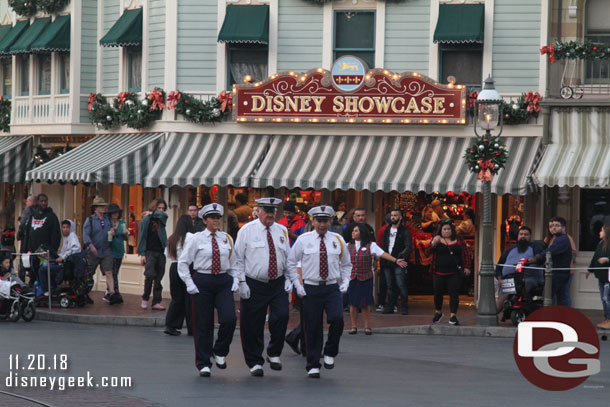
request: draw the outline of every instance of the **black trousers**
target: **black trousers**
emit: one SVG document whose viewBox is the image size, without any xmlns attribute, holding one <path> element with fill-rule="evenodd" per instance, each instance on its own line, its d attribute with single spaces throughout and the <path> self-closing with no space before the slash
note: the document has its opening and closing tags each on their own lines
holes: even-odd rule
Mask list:
<svg viewBox="0 0 610 407">
<path fill-rule="evenodd" d="M 322 354 L 333 357 L 337 356 L 339 349 L 339 343 L 344 327 L 342 299 L 338 284 L 333 284 L 325 286 L 317 286 L 304 284 L 306 295 L 303 299 L 303 327 L 305 335 L 305 339 L 307 358 L 306 369 L 321 368 L 320 359 Z M 323 351 L 323 314 L 326 311 L 327 323 L 329 324 L 328 337 Z"/>
<path fill-rule="evenodd" d="M 295 294 L 296 298 L 296 304 L 298 304 L 299 310 L 299 324 L 292 330 L 286 335 L 286 341 L 293 346 L 298 345 L 302 355 L 305 356 L 306 354 L 305 340 L 302 327 L 303 327 L 303 319 L 304 321 L 303 312 L 302 299 L 296 295 L 296 290 L 292 290 Z"/>
<path fill-rule="evenodd" d="M 183 326 L 183 322 L 186 318 L 187 331 L 192 334 L 192 317 L 190 296 L 188 294 L 186 290 L 186 286 L 178 274 L 176 261 L 171 264 L 169 273 L 170 281 L 170 286 L 171 300 L 167 312 L 165 326 L 171 328 L 180 330 Z"/>
<path fill-rule="evenodd" d="M 144 274 L 145 276 L 144 292 L 142 296 L 143 300 L 148 301 L 152 290 L 153 296 L 152 305 L 154 305 L 161 302 L 162 298 L 162 292 L 163 288 L 161 282 L 165 272 L 165 266 L 166 258 L 164 253 L 150 251 L 146 251 L 146 261 Z"/>
<path fill-rule="evenodd" d="M 211 368 L 212 364 L 210 359 L 213 355 L 224 356 L 228 355 L 236 325 L 235 307 L 231 290 L 233 278 L 225 273 L 217 275 L 194 273 L 193 280 L 198 289 L 199 293 L 192 296 L 193 332 L 195 347 L 197 369 L 199 370 L 206 366 Z M 214 309 L 217 309 L 219 327 L 217 339 L 214 344 Z"/>
<path fill-rule="evenodd" d="M 268 327 L 270 334 L 270 339 L 267 349 L 267 356 L 272 357 L 280 356 L 283 348 L 289 316 L 289 306 L 288 295 L 284 290 L 285 276 L 280 277 L 268 283 L 262 282 L 246 277 L 246 282 L 250 289 L 251 294 L 249 299 L 242 299 L 240 303 L 240 333 L 243 352 L 247 366 L 251 368 L 256 365 L 264 365 L 264 360 L 262 356 L 264 345 L 264 328 L 267 309 L 269 309 L 269 316 Z"/>
<path fill-rule="evenodd" d="M 434 302 L 435 310 L 442 310 L 443 298 L 445 292 L 448 292 L 450 299 L 450 313 L 457 313 L 459 302 L 459 296 L 462 280 L 459 274 L 457 274 L 444 276 L 434 275 L 433 278 Z"/>
</svg>

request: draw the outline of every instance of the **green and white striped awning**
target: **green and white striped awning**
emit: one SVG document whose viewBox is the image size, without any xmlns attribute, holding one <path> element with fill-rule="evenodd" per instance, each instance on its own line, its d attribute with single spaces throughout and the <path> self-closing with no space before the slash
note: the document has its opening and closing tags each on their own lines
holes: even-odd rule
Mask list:
<svg viewBox="0 0 610 407">
<path fill-rule="evenodd" d="M 24 181 L 26 172 L 32 156 L 32 136 L 0 136 L 0 182 L 5 183 L 19 183 Z"/>
<path fill-rule="evenodd" d="M 269 150 L 259 168 L 252 177 L 251 186 L 261 188 L 269 186 L 273 187 L 356 190 L 382 191 L 445 192 L 480 192 L 482 182 L 476 181 L 476 176 L 468 171 L 463 156 L 474 138 L 442 137 L 350 136 L 292 136 L 274 136 Z M 525 195 L 528 191 L 528 177 L 540 143 L 539 138 L 519 137 L 504 139 L 510 157 L 505 168 L 492 180 L 492 193 Z"/>
<path fill-rule="evenodd" d="M 144 134 L 115 134 L 99 135 L 63 155 L 27 172 L 26 179 L 29 181 L 46 182 L 77 182 L 111 184 L 121 185 L 125 184 L 132 185 L 141 184 L 145 175 L 149 173 L 161 149 L 164 139 L 164 133 L 146 133 Z"/>
<path fill-rule="evenodd" d="M 610 113 L 606 111 L 598 111 L 594 108 L 589 111 L 574 111 L 552 111 L 550 122 L 550 144 L 546 146 L 543 156 L 532 177 L 535 184 L 539 186 L 551 186 L 610 187 Z"/>
<path fill-rule="evenodd" d="M 243 187 L 248 186 L 250 177 L 260 162 L 267 148 L 270 137 L 261 135 L 221 134 L 178 133 L 170 135 L 154 167 L 144 179 L 144 187 L 171 186 L 175 185 L 182 186 L 216 185 L 223 186 L 231 185 Z"/>
</svg>

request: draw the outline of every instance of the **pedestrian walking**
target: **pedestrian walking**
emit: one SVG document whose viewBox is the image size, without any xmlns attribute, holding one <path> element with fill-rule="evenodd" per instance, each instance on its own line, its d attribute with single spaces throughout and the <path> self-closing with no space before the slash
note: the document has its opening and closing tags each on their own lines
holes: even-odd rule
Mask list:
<svg viewBox="0 0 610 407">
<path fill-rule="evenodd" d="M 610 275 L 610 225 L 604 224 L 599 233 L 600 239 L 601 239 L 597 246 L 588 271 L 594 273 L 594 274 L 598 280 L 598 284 L 604 316 L 604 320 L 596 326 L 602 329 L 610 329 L 610 285 L 609 281 Z"/>
<path fill-rule="evenodd" d="M 165 272 L 165 268 L 166 260 L 164 252 L 167 241 L 166 228 L 166 224 L 168 216 L 166 212 L 167 208 L 167 204 L 161 197 L 153 200 L 149 206 L 150 215 L 145 216 L 141 221 L 138 246 L 137 251 L 140 256 L 140 263 L 145 266 L 144 276 L 145 280 L 144 291 L 142 297 L 141 308 L 146 310 L 152 289 L 153 294 L 152 309 L 157 310 L 166 310 L 162 303 L 162 292 L 163 288 L 161 282 Z"/>
<path fill-rule="evenodd" d="M 388 288 L 388 302 L 386 306 L 383 310 L 384 314 L 393 314 L 397 304 L 399 294 L 401 298 L 401 315 L 408 315 L 408 294 L 405 276 L 407 272 L 407 264 L 406 260 L 410 255 L 412 247 L 412 242 L 410 230 L 402 225 L 402 212 L 398 209 L 393 209 L 390 213 L 390 225 L 383 233 L 381 249 L 395 258 L 404 260 L 400 263 L 388 261 L 382 258 L 381 261 L 381 266 Z"/>
<path fill-rule="evenodd" d="M 58 219 L 52 208 L 48 204 L 48 196 L 45 194 L 38 194 L 38 204 L 31 207 L 31 212 L 27 226 L 27 251 L 34 253 L 39 247 L 44 246 L 54 253 L 57 253 L 61 240 L 61 227 Z M 31 284 L 38 279 L 38 271 L 40 264 L 37 256 L 34 256 L 30 270 L 30 279 L 29 283 Z"/>
<path fill-rule="evenodd" d="M 360 230 L 361 226 L 355 226 L 352 230 L 352 238 L 347 246 L 352 266 L 352 269 L 348 291 L 348 299 L 350 307 L 351 329 L 349 334 L 357 334 L 357 318 L 359 308 L 362 312 L 364 323 L 364 331 L 367 336 L 372 334 L 370 326 L 370 306 L 374 304 L 373 295 L 373 258 L 380 258 L 393 264 L 398 267 L 406 267 L 406 261 L 394 257 L 382 250 L 375 242 L 371 242 L 369 234 Z"/>
<path fill-rule="evenodd" d="M 312 208 L 308 213 L 313 219 L 314 230 L 300 235 L 291 250 L 288 259 L 288 274 L 298 293 L 303 299 L 303 312 L 307 360 L 306 367 L 309 378 L 320 378 L 320 358 L 324 356 L 324 367 L 331 370 L 334 366 L 336 357 L 339 351 L 339 342 L 344 329 L 342 294 L 347 292 L 352 267 L 344 239 L 339 235 L 329 231 L 331 219 L 334 215 L 334 211 L 331 206 L 322 205 Z M 323 312 L 329 325 L 327 342 L 323 344 Z M 302 266 L 303 287 L 299 280 L 297 269 L 299 262 Z"/>
<path fill-rule="evenodd" d="M 122 209 L 116 203 L 111 203 L 108 207 L 107 212 L 110 217 L 112 224 L 111 229 L 112 235 L 111 250 L 113 261 L 113 270 L 112 270 L 114 285 L 114 291 L 118 296 L 118 303 L 122 303 L 123 301 L 119 288 L 119 277 L 118 277 L 122 261 L 125 255 L 125 244 L 129 235 L 129 231 L 126 222 L 122 218 Z"/>
<path fill-rule="evenodd" d="M 252 376 L 264 376 L 263 368 L 264 328 L 267 311 L 269 308 L 269 324 L 270 339 L 267 349 L 267 360 L 272 370 L 282 370 L 282 365 L 280 359 L 289 317 L 289 308 L 288 295 L 292 290 L 292 283 L 285 278 L 287 259 L 290 248 L 288 231 L 285 227 L 275 222 L 277 207 L 282 201 L 276 197 L 256 199 L 259 209 L 259 218 L 244 225 L 239 231 L 235 247 L 236 267 L 240 282 L 240 333 L 245 360 Z"/>
<path fill-rule="evenodd" d="M 175 231 L 168 239 L 165 255 L 171 262 L 169 273 L 171 300 L 166 316 L 164 333 L 171 336 L 176 336 L 180 335 L 184 320 L 186 319 L 188 333 L 192 336 L 192 318 L 190 296 L 187 295 L 186 286 L 178 274 L 178 263 L 187 234 L 191 234 L 195 233 L 194 225 L 189 214 L 180 216 L 176 225 Z"/>
<path fill-rule="evenodd" d="M 89 251 L 87 258 L 90 269 L 95 273 L 95 271 L 99 265 L 101 273 L 105 277 L 107 293 L 105 300 L 111 305 L 115 304 L 120 302 L 120 295 L 115 294 L 113 272 L 113 259 L 111 249 L 111 243 L 113 239 L 112 230 L 112 221 L 106 213 L 106 209 L 108 205 L 102 197 L 94 197 L 92 206 L 94 213 L 86 219 L 83 228 L 83 241 L 86 247 Z"/>
<path fill-rule="evenodd" d="M 206 225 L 206 230 L 186 236 L 183 249 L 178 261 L 178 273 L 185 284 L 188 293 L 192 295 L 193 323 L 196 360 L 196 365 L 201 377 L 211 377 L 212 356 L 218 368 L 226 369 L 226 361 L 236 324 L 235 306 L 232 292 L 239 290 L 239 281 L 235 268 L 235 257 L 233 251 L 233 240 L 227 233 L 220 231 L 221 219 L 224 213 L 223 205 L 212 203 L 203 207 L 200 214 Z M 214 312 L 216 308 L 219 326 L 217 339 L 214 344 Z M 195 271 L 192 276 L 189 269 L 191 263 Z"/>
<path fill-rule="evenodd" d="M 455 228 L 450 219 L 441 220 L 437 233 L 427 247 L 426 252 L 432 254 L 432 260 L 430 270 L 433 276 L 434 303 L 435 311 L 433 319 L 433 323 L 438 323 L 443 316 L 442 308 L 444 292 L 448 292 L 450 301 L 450 315 L 449 324 L 454 325 L 460 325 L 456 315 L 459 303 L 459 292 L 461 285 L 463 275 L 467 276 L 470 274 L 471 260 L 470 252 L 464 241 L 458 237 Z"/>
</svg>

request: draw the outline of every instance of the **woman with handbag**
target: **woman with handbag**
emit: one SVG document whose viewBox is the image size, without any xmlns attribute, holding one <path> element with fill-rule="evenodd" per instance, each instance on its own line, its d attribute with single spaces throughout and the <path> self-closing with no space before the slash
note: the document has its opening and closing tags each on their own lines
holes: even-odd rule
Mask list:
<svg viewBox="0 0 610 407">
<path fill-rule="evenodd" d="M 425 250 L 433 255 L 430 270 L 433 276 L 434 299 L 435 313 L 432 322 L 437 324 L 443 316 L 442 309 L 443 297 L 446 290 L 450 298 L 450 315 L 449 324 L 454 325 L 460 325 L 456 315 L 459 302 L 459 293 L 462 281 L 462 277 L 470 275 L 471 259 L 470 252 L 464 241 L 457 235 L 455 227 L 449 219 L 440 222 L 438 230 L 436 234 Z"/>
</svg>

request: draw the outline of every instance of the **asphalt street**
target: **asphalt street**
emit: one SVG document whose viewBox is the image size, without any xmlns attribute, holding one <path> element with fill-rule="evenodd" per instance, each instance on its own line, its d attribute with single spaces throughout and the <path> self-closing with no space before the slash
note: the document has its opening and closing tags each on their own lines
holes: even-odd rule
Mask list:
<svg viewBox="0 0 610 407">
<path fill-rule="evenodd" d="M 412 335 L 344 335 L 334 370 L 322 370 L 322 379 L 309 379 L 306 375 L 304 359 L 286 347 L 282 356 L 283 368 L 281 372 L 271 371 L 266 364 L 264 378 L 251 377 L 244 362 L 238 331 L 235 336 L 225 370 L 213 369 L 211 378 L 200 378 L 194 364 L 193 338 L 187 336 L 171 337 L 163 334 L 161 328 L 124 327 L 71 324 L 41 321 L 12 323 L 1 321 L 0 326 L 0 377 L 0 405 L 7 407 L 37 405 L 11 395 L 18 394 L 54 406 L 211 406 L 309 406 L 317 404 L 327 406 L 420 406 L 431 403 L 437 406 L 500 406 L 531 405 L 553 406 L 606 405 L 610 396 L 610 343 L 601 341 L 601 372 L 574 389 L 563 392 L 549 392 L 537 388 L 526 381 L 516 367 L 512 351 L 513 339 Z M 29 370 L 10 370 L 9 357 L 17 355 L 27 364 L 28 354 L 46 354 L 44 370 L 29 372 L 39 376 L 86 375 L 88 370 L 98 383 L 101 377 L 131 377 L 132 385 L 126 388 L 58 389 L 6 387 L 6 377 L 9 373 L 27 375 Z M 67 372 L 52 367 L 53 355 L 59 360 L 62 354 L 67 355 Z"/>
</svg>

